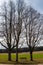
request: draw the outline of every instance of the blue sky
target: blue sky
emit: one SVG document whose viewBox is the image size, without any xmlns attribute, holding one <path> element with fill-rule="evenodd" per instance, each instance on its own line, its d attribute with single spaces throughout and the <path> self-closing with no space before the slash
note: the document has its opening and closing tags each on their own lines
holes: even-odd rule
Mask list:
<svg viewBox="0 0 43 65">
<path fill-rule="evenodd" d="M 25 0 L 28 1 L 28 5 L 30 5 L 35 9 L 42 14 L 43 14 L 43 0 Z"/>
</svg>

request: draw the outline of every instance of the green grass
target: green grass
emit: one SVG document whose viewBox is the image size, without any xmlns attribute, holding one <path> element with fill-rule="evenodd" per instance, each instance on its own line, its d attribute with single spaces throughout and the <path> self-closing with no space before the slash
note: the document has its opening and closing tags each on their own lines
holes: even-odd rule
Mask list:
<svg viewBox="0 0 43 65">
<path fill-rule="evenodd" d="M 43 52 L 38 53 L 40 52 L 36 52 L 34 53 L 33 54 L 33 60 L 35 60 L 31 62 L 30 59 L 30 54 L 28 53 L 20 53 L 18 54 L 19 62 L 26 63 L 40 63 L 38 62 L 43 63 Z M 0 53 L 0 63 L 17 63 L 15 62 L 16 58 L 16 54 L 14 53 L 11 54 L 12 61 L 8 61 L 8 54 L 6 53 Z"/>
<path fill-rule="evenodd" d="M 38 54 L 33 54 L 33 58 L 36 59 L 43 59 L 43 53 L 36 53 Z"/>
</svg>

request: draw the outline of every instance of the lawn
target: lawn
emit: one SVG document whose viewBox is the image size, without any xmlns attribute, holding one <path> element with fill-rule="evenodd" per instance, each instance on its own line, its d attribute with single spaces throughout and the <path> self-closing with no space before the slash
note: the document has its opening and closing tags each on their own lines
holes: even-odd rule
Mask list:
<svg viewBox="0 0 43 65">
<path fill-rule="evenodd" d="M 43 63 L 43 51 L 39 51 L 41 52 L 33 52 L 33 61 L 30 61 L 30 54 L 28 53 L 20 53 L 18 54 L 19 62 L 22 63 Z M 0 63 L 17 63 L 15 62 L 16 58 L 16 54 L 14 53 L 11 54 L 12 60 L 13 61 L 8 61 L 8 54 L 6 53 L 0 53 Z"/>
</svg>

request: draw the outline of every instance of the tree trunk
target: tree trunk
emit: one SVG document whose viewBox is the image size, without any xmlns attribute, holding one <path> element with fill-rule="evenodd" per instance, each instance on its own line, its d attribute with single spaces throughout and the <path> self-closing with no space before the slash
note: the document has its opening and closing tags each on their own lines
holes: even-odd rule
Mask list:
<svg viewBox="0 0 43 65">
<path fill-rule="evenodd" d="M 16 46 L 16 62 L 18 62 L 18 43 Z"/>
<path fill-rule="evenodd" d="M 8 55 L 8 60 L 11 61 L 11 52 L 9 50 Z"/>
<path fill-rule="evenodd" d="M 30 51 L 30 60 L 33 61 L 32 51 Z"/>
</svg>

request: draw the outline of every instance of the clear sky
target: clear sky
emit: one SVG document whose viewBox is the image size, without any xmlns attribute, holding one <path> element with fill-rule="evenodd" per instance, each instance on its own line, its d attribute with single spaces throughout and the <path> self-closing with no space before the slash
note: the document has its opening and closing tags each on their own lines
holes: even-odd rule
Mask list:
<svg viewBox="0 0 43 65">
<path fill-rule="evenodd" d="M 43 0 L 24 0 L 26 1 L 28 5 L 30 5 L 35 9 L 42 14 L 43 14 Z M 4 1 L 8 2 L 10 0 L 0 0 L 0 6 L 3 5 Z M 1 46 L 0 44 L 0 48 L 4 48 Z M 43 45 L 43 44 L 41 44 L 39 45 Z M 43 41 L 41 42 L 43 43 Z M 16 1 L 17 0 L 15 0 L 15 1 Z"/>
<path fill-rule="evenodd" d="M 43 14 L 43 0 L 25 0 L 29 2 L 27 3 L 32 6 L 34 8 L 39 12 L 42 14 Z"/>
</svg>

